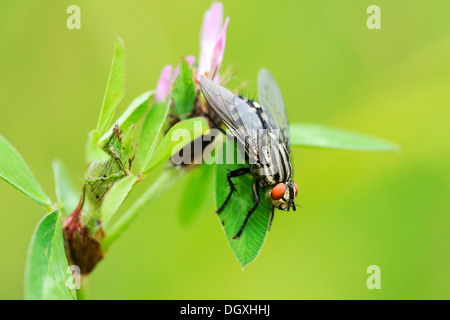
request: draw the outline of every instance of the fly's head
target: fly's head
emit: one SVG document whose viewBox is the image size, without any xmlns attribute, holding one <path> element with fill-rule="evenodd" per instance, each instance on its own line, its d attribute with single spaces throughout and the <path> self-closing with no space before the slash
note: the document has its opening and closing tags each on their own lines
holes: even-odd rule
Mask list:
<svg viewBox="0 0 450 320">
<path fill-rule="evenodd" d="M 289 211 L 291 207 L 296 211 L 296 207 L 294 199 L 297 195 L 299 190 L 297 184 L 290 182 L 280 183 L 276 185 L 272 188 L 270 192 L 270 196 L 272 200 L 272 204 L 276 207 L 280 209 Z"/>
</svg>

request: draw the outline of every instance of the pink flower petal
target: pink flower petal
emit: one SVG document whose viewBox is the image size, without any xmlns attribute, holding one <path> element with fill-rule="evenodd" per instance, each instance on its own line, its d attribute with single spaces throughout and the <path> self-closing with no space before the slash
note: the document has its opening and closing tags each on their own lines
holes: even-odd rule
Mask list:
<svg viewBox="0 0 450 320">
<path fill-rule="evenodd" d="M 211 66 L 209 76 L 212 80 L 214 78 L 219 68 L 222 63 L 225 49 L 226 39 L 226 34 L 227 28 L 229 21 L 230 17 L 227 17 L 223 26 L 222 30 L 221 30 L 214 48 L 213 55 L 211 61 Z"/>
<path fill-rule="evenodd" d="M 191 66 L 192 67 L 195 62 L 196 58 L 194 56 L 190 55 L 188 56 L 184 59 L 188 62 L 189 66 Z"/>
<path fill-rule="evenodd" d="M 170 90 L 171 86 L 171 80 L 172 66 L 170 65 L 166 65 L 163 69 L 160 76 L 155 92 L 154 99 L 155 102 L 165 101 Z"/>
<path fill-rule="evenodd" d="M 200 46 L 200 52 L 198 66 L 197 78 L 200 79 L 200 75 L 204 74 L 205 72 L 209 71 L 210 67 L 211 59 L 216 41 L 218 35 L 222 26 L 223 16 L 223 4 L 220 2 L 213 2 L 210 8 L 205 12 L 201 31 Z"/>
</svg>

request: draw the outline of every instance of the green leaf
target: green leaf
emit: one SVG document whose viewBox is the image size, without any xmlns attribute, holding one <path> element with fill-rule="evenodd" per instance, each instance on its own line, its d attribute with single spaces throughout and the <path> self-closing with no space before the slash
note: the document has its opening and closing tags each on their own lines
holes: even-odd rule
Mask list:
<svg viewBox="0 0 450 320">
<path fill-rule="evenodd" d="M 75 290 L 68 289 L 66 285 L 66 281 L 70 276 L 72 272 L 68 272 L 68 264 L 64 248 L 64 242 L 62 232 L 62 225 L 61 216 L 57 210 L 47 214 L 39 223 L 35 230 L 31 240 L 28 252 L 25 277 L 25 299 L 46 300 L 74 299 L 76 296 Z"/>
<path fill-rule="evenodd" d="M 228 203 L 218 217 L 221 222 L 223 229 L 229 244 L 242 267 L 244 267 L 256 259 L 263 245 L 268 232 L 272 210 L 272 204 L 270 200 L 267 196 L 268 191 L 267 188 L 260 188 L 259 194 L 261 202 L 255 211 L 249 219 L 245 228 L 239 239 L 233 239 L 240 229 L 246 217 L 248 212 L 255 204 L 252 188 L 252 184 L 255 179 L 251 174 L 246 174 L 232 179 L 237 191 L 231 197 Z M 248 168 L 249 164 L 237 164 L 243 162 L 243 158 L 235 146 L 235 155 L 237 154 L 238 161 L 234 164 L 226 164 L 226 155 L 223 151 L 223 164 L 216 164 L 216 207 L 220 208 L 231 191 L 227 179 L 228 172 L 242 168 Z"/>
<path fill-rule="evenodd" d="M 202 209 L 213 197 L 213 189 L 214 165 L 202 164 L 199 167 L 192 169 L 187 178 L 187 187 L 183 191 L 179 209 L 179 217 L 182 224 L 190 224 L 197 218 Z"/>
<path fill-rule="evenodd" d="M 139 145 L 137 159 L 138 157 L 138 167 L 141 169 L 147 165 L 151 158 L 162 135 L 169 109 L 170 103 L 164 102 L 159 102 L 152 106 L 144 121 L 141 132 L 139 140 Z"/>
<path fill-rule="evenodd" d="M 180 66 L 180 70 L 176 80 L 174 83 L 172 93 L 173 101 L 174 99 L 175 109 L 177 114 L 181 120 L 188 118 L 189 114 L 193 111 L 196 94 L 195 85 L 193 79 L 193 73 L 187 61 L 183 59 Z"/>
<path fill-rule="evenodd" d="M 197 117 L 179 122 L 172 127 L 165 136 L 153 154 L 150 160 L 143 169 L 143 173 L 146 174 L 162 162 L 168 159 L 194 140 L 202 135 L 209 130 L 209 128 L 206 119 L 202 117 Z M 179 141 L 181 137 L 181 143 Z"/>
<path fill-rule="evenodd" d="M 107 193 L 102 203 L 100 211 L 101 213 L 101 220 L 104 229 L 106 233 L 108 229 L 108 223 L 111 218 L 121 205 L 128 195 L 132 188 L 136 180 L 136 176 L 128 176 L 115 183 L 111 189 Z"/>
<path fill-rule="evenodd" d="M 68 216 L 74 211 L 77 206 L 80 199 L 81 193 L 81 188 L 79 189 L 76 187 L 70 175 L 65 167 L 61 161 L 55 160 L 53 163 L 54 178 L 55 182 L 56 196 L 60 206 L 61 211 L 64 216 Z"/>
<path fill-rule="evenodd" d="M 129 169 L 131 169 L 131 166 L 136 154 L 136 145 L 134 137 L 135 128 L 132 124 L 128 129 L 122 136 L 122 146 L 120 158 L 123 164 L 128 165 Z"/>
<path fill-rule="evenodd" d="M 153 94 L 153 91 L 147 91 L 135 98 L 128 107 L 117 120 L 106 132 L 99 140 L 98 144 L 105 142 L 110 136 L 113 130 L 115 124 L 118 124 L 120 129 L 126 132 L 130 126 L 137 123 L 144 115 L 148 110 L 150 100 Z"/>
<path fill-rule="evenodd" d="M 19 190 L 39 204 L 45 206 L 51 206 L 51 201 L 45 193 L 37 181 L 21 156 L 14 148 L 4 137 L 0 135 L 0 178 Z"/>
<path fill-rule="evenodd" d="M 108 128 L 115 112 L 117 106 L 123 98 L 125 77 L 125 56 L 124 41 L 116 36 L 114 51 L 114 55 L 110 72 L 101 110 L 96 129 L 99 132 L 100 136 L 104 134 Z"/>
<path fill-rule="evenodd" d="M 96 130 L 92 130 L 89 134 L 86 146 L 85 154 L 87 163 L 90 163 L 96 161 L 106 161 L 110 158 L 109 157 L 97 144 L 100 138 L 100 133 Z"/>
<path fill-rule="evenodd" d="M 314 124 L 296 123 L 290 125 L 290 141 L 291 145 L 319 148 L 343 150 L 362 151 L 376 151 L 395 152 L 400 149 L 392 143 L 382 139 L 345 130 Z"/>
</svg>

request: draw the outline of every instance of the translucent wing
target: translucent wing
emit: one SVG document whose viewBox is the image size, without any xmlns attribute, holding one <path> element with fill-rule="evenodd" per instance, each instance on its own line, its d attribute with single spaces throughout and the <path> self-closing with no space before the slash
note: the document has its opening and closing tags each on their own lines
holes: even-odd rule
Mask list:
<svg viewBox="0 0 450 320">
<path fill-rule="evenodd" d="M 289 151 L 289 126 L 283 98 L 281 91 L 277 83 L 271 74 L 265 69 L 261 69 L 258 74 L 258 96 L 262 109 L 267 113 L 274 123 L 275 127 L 280 130 L 281 140 L 286 145 Z"/>
<path fill-rule="evenodd" d="M 250 156 L 255 160 L 257 159 L 258 151 L 261 144 L 259 137 L 265 131 L 267 124 L 258 114 L 255 107 L 254 108 L 245 101 L 235 95 L 230 91 L 218 85 L 214 82 L 206 78 L 201 78 L 200 85 L 203 94 L 211 107 L 232 133 L 245 148 Z"/>
</svg>

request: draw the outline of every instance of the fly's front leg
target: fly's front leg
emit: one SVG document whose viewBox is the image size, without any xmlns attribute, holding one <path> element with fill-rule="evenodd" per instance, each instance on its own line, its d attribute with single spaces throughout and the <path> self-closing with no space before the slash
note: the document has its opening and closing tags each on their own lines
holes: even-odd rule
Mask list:
<svg viewBox="0 0 450 320">
<path fill-rule="evenodd" d="M 256 203 L 255 204 L 250 210 L 247 214 L 247 215 L 240 229 L 237 234 L 232 238 L 235 239 L 239 239 L 250 217 L 254 212 L 257 208 L 260 202 L 259 189 L 259 181 L 257 180 L 256 179 L 253 183 L 253 191 L 254 199 Z"/>
<path fill-rule="evenodd" d="M 225 201 L 222 205 L 215 213 L 220 214 L 223 210 L 229 201 L 233 192 L 237 191 L 231 179 L 231 178 L 238 177 L 250 172 L 250 168 L 242 168 L 235 170 L 231 171 L 227 174 L 227 178 L 229 186 L 230 186 L 231 190 Z"/>
</svg>

